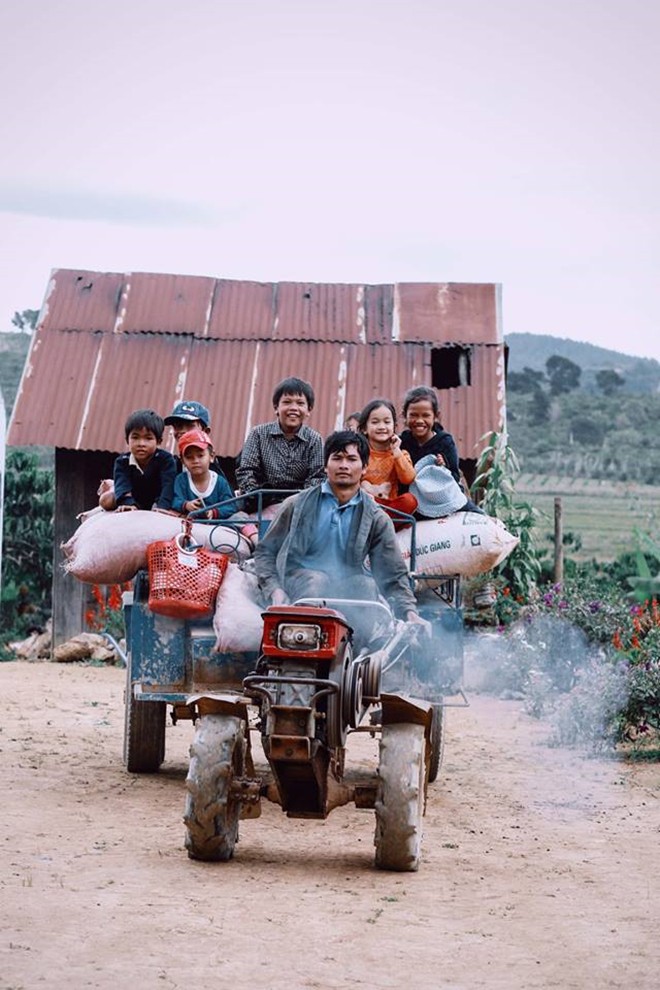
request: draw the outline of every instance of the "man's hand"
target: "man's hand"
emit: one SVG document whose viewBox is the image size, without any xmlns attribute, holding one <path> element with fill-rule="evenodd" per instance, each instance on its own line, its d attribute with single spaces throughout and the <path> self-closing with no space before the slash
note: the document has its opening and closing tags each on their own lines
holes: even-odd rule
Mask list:
<svg viewBox="0 0 660 990">
<path fill-rule="evenodd" d="M 432 632 L 432 628 L 431 623 L 420 616 L 417 612 L 411 610 L 406 613 L 406 621 L 412 625 L 416 625 L 420 627 L 420 632 L 429 638 L 431 638 Z"/>
<path fill-rule="evenodd" d="M 276 606 L 281 605 L 285 605 L 289 603 L 288 597 L 283 589 L 279 588 L 273 592 L 271 601 L 272 605 Z"/>
</svg>

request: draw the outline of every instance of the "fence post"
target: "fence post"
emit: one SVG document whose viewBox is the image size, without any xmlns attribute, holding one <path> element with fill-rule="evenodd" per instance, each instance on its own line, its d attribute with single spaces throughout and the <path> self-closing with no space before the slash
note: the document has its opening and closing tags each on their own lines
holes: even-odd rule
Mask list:
<svg viewBox="0 0 660 990">
<path fill-rule="evenodd" d="M 562 501 L 560 496 L 555 496 L 554 501 L 554 581 L 557 585 L 563 581 L 563 528 Z"/>
</svg>

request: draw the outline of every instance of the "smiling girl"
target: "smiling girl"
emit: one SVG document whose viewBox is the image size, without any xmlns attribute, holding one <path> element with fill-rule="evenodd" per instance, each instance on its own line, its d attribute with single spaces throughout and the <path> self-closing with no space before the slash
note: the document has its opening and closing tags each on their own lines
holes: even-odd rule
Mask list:
<svg viewBox="0 0 660 990">
<path fill-rule="evenodd" d="M 445 431 L 439 421 L 439 407 L 437 397 L 432 388 L 425 386 L 419 386 L 409 390 L 404 396 L 403 411 L 407 429 L 401 433 L 401 448 L 409 455 L 414 466 L 423 458 L 432 454 L 435 458 L 435 463 L 448 469 L 457 483 L 461 485 L 458 449 L 451 434 Z M 483 510 L 470 498 L 466 497 L 465 505 L 459 510 L 484 514 Z"/>
<path fill-rule="evenodd" d="M 459 456 L 455 442 L 451 434 L 445 431 L 439 421 L 439 407 L 436 394 L 430 387 L 419 386 L 407 391 L 403 403 L 403 413 L 407 429 L 402 432 L 401 439 L 402 449 L 408 452 L 414 465 L 423 457 L 431 454 L 435 455 L 437 464 L 448 468 L 456 481 L 460 482 Z"/>
<path fill-rule="evenodd" d="M 402 449 L 400 437 L 395 433 L 396 415 L 394 405 L 387 399 L 374 399 L 365 406 L 360 416 L 359 428 L 366 436 L 369 443 L 370 453 L 368 465 L 361 487 L 374 497 L 383 507 L 396 509 L 412 515 L 417 505 L 415 497 L 409 493 L 400 494 L 400 486 L 407 486 L 414 480 L 416 473 L 409 454 Z"/>
</svg>

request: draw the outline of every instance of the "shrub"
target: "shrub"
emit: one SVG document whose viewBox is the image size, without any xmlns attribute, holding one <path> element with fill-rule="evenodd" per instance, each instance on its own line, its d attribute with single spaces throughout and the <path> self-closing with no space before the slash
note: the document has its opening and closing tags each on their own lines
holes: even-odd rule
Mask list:
<svg viewBox="0 0 660 990">
<path fill-rule="evenodd" d="M 473 492 L 482 494 L 481 506 L 488 514 L 501 519 L 511 533 L 519 537 L 519 544 L 504 562 L 497 566 L 496 573 L 504 578 L 514 598 L 527 599 L 532 595 L 541 571 L 541 556 L 534 543 L 533 530 L 538 513 L 529 503 L 516 497 L 515 484 L 520 472 L 518 460 L 513 450 L 506 441 L 505 435 L 494 432 L 486 436 L 486 444 L 478 460 Z"/>
<path fill-rule="evenodd" d="M 577 731 L 567 729 L 580 711 L 592 713 L 579 733 L 596 743 L 615 742 L 651 729 L 660 729 L 660 605 L 656 599 L 632 603 L 623 584 L 612 579 L 605 568 L 586 567 L 577 570 L 575 577 L 563 585 L 549 587 L 538 604 L 543 612 L 562 616 L 568 622 L 584 631 L 590 641 L 601 645 L 601 652 L 580 673 L 575 689 L 564 703 L 560 715 L 561 739 L 565 742 L 578 735 Z"/>
<path fill-rule="evenodd" d="M 34 628 L 42 629 L 51 609 L 52 552 L 53 538 L 53 472 L 39 468 L 36 455 L 17 449 L 9 450 L 6 462 L 4 510 L 2 595 L 0 602 L 2 633 L 0 646 L 11 639 L 20 638 Z"/>
</svg>

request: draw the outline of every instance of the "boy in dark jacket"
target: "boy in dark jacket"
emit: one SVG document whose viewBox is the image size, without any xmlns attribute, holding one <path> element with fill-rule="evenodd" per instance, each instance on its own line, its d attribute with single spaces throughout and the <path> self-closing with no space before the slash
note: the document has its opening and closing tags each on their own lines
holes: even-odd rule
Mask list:
<svg viewBox="0 0 660 990">
<path fill-rule="evenodd" d="M 171 509 L 172 504 L 174 480 L 176 476 L 176 464 L 173 456 L 160 448 L 164 429 L 163 419 L 154 410 L 142 409 L 131 413 L 125 424 L 125 433 L 128 451 L 115 459 L 112 488 L 101 485 L 99 504 L 106 510 L 126 511 L 136 509 Z"/>
</svg>

